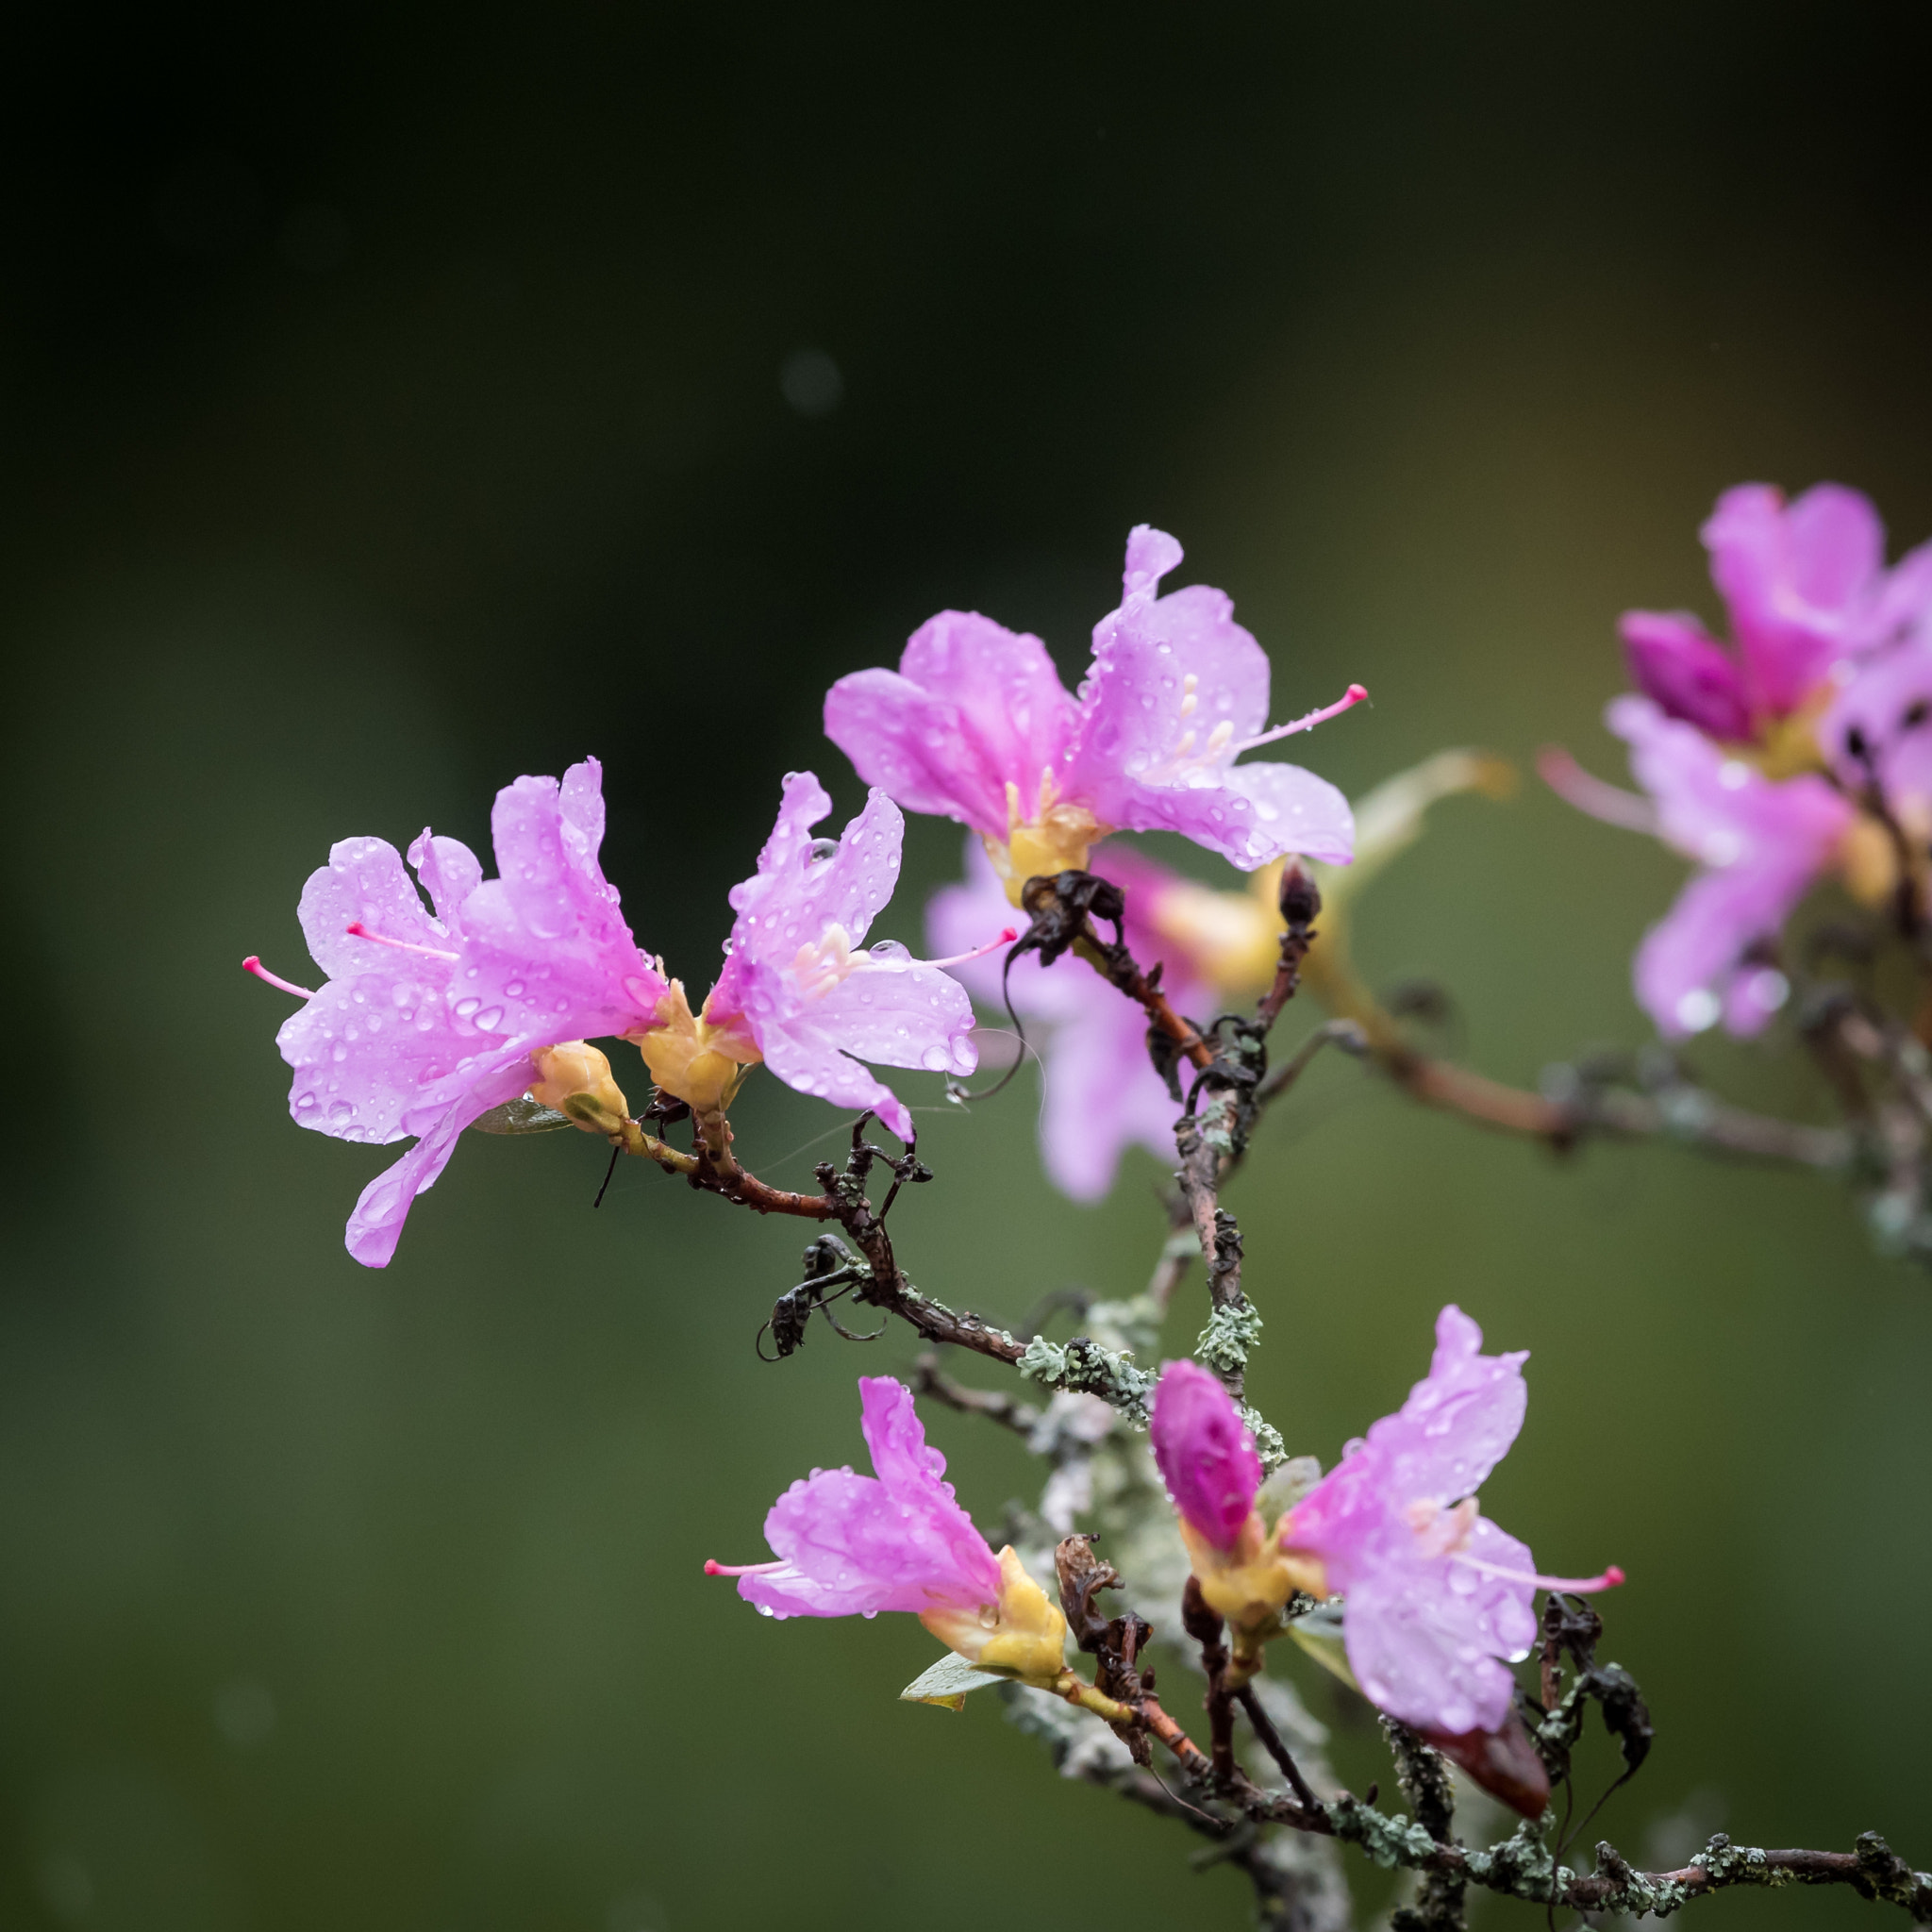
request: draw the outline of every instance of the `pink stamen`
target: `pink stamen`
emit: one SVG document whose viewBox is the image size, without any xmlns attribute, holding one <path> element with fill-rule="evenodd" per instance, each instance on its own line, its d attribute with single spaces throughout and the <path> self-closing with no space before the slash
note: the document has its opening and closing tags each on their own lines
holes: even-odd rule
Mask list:
<svg viewBox="0 0 1932 1932">
<path fill-rule="evenodd" d="M 1618 1586 L 1625 1582 L 1625 1574 L 1620 1566 L 1610 1565 L 1597 1576 L 1584 1579 L 1553 1577 L 1532 1573 L 1524 1573 L 1492 1564 L 1463 1554 L 1454 1558 L 1484 1574 L 1505 1580 L 1528 1584 L 1542 1589 L 1575 1593 L 1591 1593 Z"/>
<path fill-rule="evenodd" d="M 946 968 L 970 962 L 1015 941 L 1019 936 L 1018 927 L 1007 926 L 993 939 L 978 947 L 956 956 L 922 962 L 934 967 Z"/>
<path fill-rule="evenodd" d="M 704 1574 L 736 1576 L 776 1573 L 788 1567 L 782 1560 L 758 1564 L 736 1566 L 728 1566 L 721 1564 L 712 1559 L 707 1559 L 704 1565 Z"/>
<path fill-rule="evenodd" d="M 265 968 L 258 956 L 250 955 L 242 962 L 242 969 L 266 983 L 285 992 L 305 1000 L 316 997 L 315 992 L 283 978 Z"/>
<path fill-rule="evenodd" d="M 359 920 L 347 925 L 345 930 L 348 935 L 388 946 L 454 962 L 460 958 L 458 954 L 413 942 L 405 941 L 378 934 L 368 929 Z"/>
<path fill-rule="evenodd" d="M 1557 795 L 1580 810 L 1606 823 L 1650 836 L 1659 835 L 1659 817 L 1653 803 L 1640 794 L 1624 790 L 1586 772 L 1563 747 L 1549 744 L 1539 751 L 1536 761 L 1540 775 Z"/>
<path fill-rule="evenodd" d="M 1304 731 L 1341 714 L 1368 699 L 1369 693 L 1364 686 L 1355 682 L 1349 686 L 1343 697 L 1330 705 L 1313 711 L 1301 718 L 1229 747 L 1229 756 Z"/>
</svg>

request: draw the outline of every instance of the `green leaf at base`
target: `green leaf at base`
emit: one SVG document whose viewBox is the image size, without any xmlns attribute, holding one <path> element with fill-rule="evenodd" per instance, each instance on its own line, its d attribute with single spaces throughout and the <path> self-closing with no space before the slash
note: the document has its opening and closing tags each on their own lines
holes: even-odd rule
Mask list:
<svg viewBox="0 0 1932 1932">
<path fill-rule="evenodd" d="M 484 1113 L 473 1124 L 477 1131 L 499 1135 L 520 1135 L 551 1132 L 575 1124 L 567 1115 L 543 1106 L 526 1094 L 511 1100 Z"/>
<path fill-rule="evenodd" d="M 962 1709 L 967 1692 L 1003 1680 L 998 1675 L 981 1671 L 955 1653 L 949 1652 L 900 1692 L 901 1700 L 918 1702 L 939 1706 L 957 1711 Z"/>
</svg>

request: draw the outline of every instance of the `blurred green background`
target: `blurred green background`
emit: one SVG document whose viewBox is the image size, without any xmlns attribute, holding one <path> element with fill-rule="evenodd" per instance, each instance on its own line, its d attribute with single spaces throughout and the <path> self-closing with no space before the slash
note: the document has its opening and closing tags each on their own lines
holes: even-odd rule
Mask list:
<svg viewBox="0 0 1932 1932">
<path fill-rule="evenodd" d="M 1187 1835 L 1070 1784 L 982 1703 L 957 1718 L 892 1701 L 933 1649 L 916 1624 L 766 1624 L 698 1568 L 759 1556 L 762 1510 L 794 1474 L 858 1456 L 855 1377 L 908 1362 L 908 1336 L 758 1365 L 751 1340 L 801 1241 L 629 1165 L 593 1215 L 602 1152 L 582 1137 L 468 1141 L 381 1274 L 347 1260 L 341 1223 L 381 1156 L 296 1131 L 271 1038 L 287 1004 L 236 970 L 245 951 L 304 978 L 294 899 L 333 838 L 437 827 L 482 843 L 496 786 L 598 752 L 612 808 L 606 859 L 641 937 L 702 986 L 788 766 L 813 765 L 848 809 L 860 791 L 816 725 L 822 690 L 950 604 L 1043 633 L 1074 674 L 1135 521 L 1170 527 L 1274 654 L 1279 716 L 1366 681 L 1376 704 L 1322 731 L 1309 760 L 1356 791 L 1446 742 L 1525 755 L 1553 737 L 1615 772 L 1597 712 L 1621 679 L 1611 623 L 1627 604 L 1711 606 L 1694 530 L 1724 484 L 1842 478 L 1874 493 L 1902 543 L 1932 533 L 1924 8 L 1702 5 L 990 9 L 543 8 L 47 10 L 8 29 L 0 346 L 10 917 L 0 1421 L 0 1923 L 81 1928 L 581 1928 L 1242 1924 L 1242 1881 L 1186 1869 Z M 1720 1824 L 1754 1842 L 1843 1844 L 1868 1825 L 1929 1861 L 1932 1282 L 1875 1257 L 1827 1182 L 1607 1147 L 1566 1164 L 1414 1108 L 1338 1061 L 1274 1122 L 1237 1197 L 1268 1338 L 1250 1386 L 1295 1447 L 1326 1458 L 1420 1374 L 1443 1299 L 1534 1356 L 1529 1425 L 1485 1503 L 1558 1569 L 1624 1563 L 1607 1645 L 1649 1691 L 1661 1740 L 1602 1826 L 1632 1852 L 1676 1858 Z M 1657 850 L 1567 813 L 1531 785 L 1512 806 L 1454 803 L 1363 907 L 1359 953 L 1378 981 L 1424 973 L 1453 991 L 1472 1060 L 1516 1081 L 1591 1041 L 1641 1041 L 1626 958 L 1680 873 Z M 1020 1090 L 996 1108 L 923 1115 L 939 1180 L 899 1207 L 901 1254 L 924 1288 L 1010 1321 L 1057 1286 L 1138 1287 L 1158 1237 L 1155 1164 L 1136 1155 L 1104 1210 L 1049 1194 Z M 803 1180 L 828 1117 L 758 1077 L 741 1106 L 741 1149 L 774 1180 Z M 1009 1441 L 941 1414 L 932 1427 L 982 1522 L 1033 1479 Z M 920 822 L 885 933 L 918 943 L 921 897 L 958 864 L 957 829 Z M 1850 1895 L 1727 1895 L 1699 1923 L 1877 1924 Z M 1771 1050 L 1698 1049 L 1705 1073 L 1796 1112 L 1821 1104 Z M 1375 1756 L 1345 1707 L 1309 1687 L 1358 1783 Z"/>
</svg>

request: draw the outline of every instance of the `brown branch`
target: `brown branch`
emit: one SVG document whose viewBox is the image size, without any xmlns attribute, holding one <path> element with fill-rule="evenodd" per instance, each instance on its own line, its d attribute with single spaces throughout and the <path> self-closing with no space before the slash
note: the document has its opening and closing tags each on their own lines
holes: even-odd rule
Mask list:
<svg viewBox="0 0 1932 1932">
<path fill-rule="evenodd" d="M 1106 946 L 1090 928 L 1088 934 L 1074 942 L 1072 950 L 1101 973 L 1117 990 L 1141 1006 L 1148 1015 L 1151 1028 L 1158 1030 L 1171 1041 L 1177 1055 L 1204 1071 L 1213 1063 L 1213 1050 L 1195 1026 L 1183 1016 L 1175 1012 L 1163 992 L 1122 948 Z"/>
<path fill-rule="evenodd" d="M 899 1268 L 882 1212 L 874 1212 L 865 1191 L 872 1166 L 888 1158 L 863 1140 L 864 1115 L 854 1128 L 854 1146 L 843 1171 L 823 1162 L 813 1170 L 824 1191 L 828 1218 L 836 1218 L 867 1264 L 867 1278 L 853 1289 L 853 1302 L 874 1306 L 904 1320 L 929 1342 L 956 1345 L 1011 1364 L 1024 1355 L 1024 1344 L 974 1313 L 959 1314 L 917 1291 Z"/>
<path fill-rule="evenodd" d="M 1300 1806 L 1311 1815 L 1321 1813 L 1321 1802 L 1309 1786 L 1250 1682 L 1242 1686 L 1237 1694 L 1258 1740 L 1288 1780 Z"/>
<path fill-rule="evenodd" d="M 1234 1749 L 1234 1692 L 1226 1675 L 1231 1655 L 1224 1640 L 1224 1620 L 1207 1604 L 1196 1578 L 1191 1574 L 1184 1588 L 1181 1606 L 1183 1626 L 1199 1647 L 1202 1668 L 1208 1685 L 1205 1702 L 1210 1727 L 1212 1763 L 1218 1778 L 1230 1779 L 1238 1770 Z"/>
<path fill-rule="evenodd" d="M 1028 1438 L 1041 1419 L 1041 1411 L 1006 1392 L 973 1389 L 955 1381 L 941 1371 L 937 1356 L 929 1353 L 919 1356 L 911 1366 L 915 1394 L 928 1395 L 958 1412 L 980 1416 Z"/>
<path fill-rule="evenodd" d="M 627 1120 L 613 1141 L 625 1153 L 656 1162 L 664 1172 L 684 1177 L 691 1186 L 762 1213 L 777 1213 L 821 1221 L 836 1218 L 835 1206 L 824 1195 L 808 1195 L 773 1188 L 739 1165 L 730 1150 L 731 1134 L 728 1123 L 720 1115 L 708 1134 L 701 1124 L 699 1142 L 692 1153 L 683 1153 L 645 1131 L 636 1120 Z"/>
</svg>

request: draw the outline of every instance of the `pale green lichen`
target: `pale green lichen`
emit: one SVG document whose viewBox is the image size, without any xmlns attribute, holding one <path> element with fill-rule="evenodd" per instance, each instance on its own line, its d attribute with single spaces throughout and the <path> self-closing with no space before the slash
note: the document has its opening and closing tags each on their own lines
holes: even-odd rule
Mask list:
<svg viewBox="0 0 1932 1932">
<path fill-rule="evenodd" d="M 1075 1338 L 1063 1346 L 1035 1336 L 1015 1364 L 1022 1374 L 1050 1389 L 1063 1389 L 1100 1396 L 1135 1425 L 1145 1427 L 1149 1419 L 1148 1405 L 1157 1376 L 1137 1367 L 1128 1354 L 1106 1349 L 1088 1338 Z"/>
<path fill-rule="evenodd" d="M 1281 1433 L 1252 1407 L 1244 1407 L 1241 1411 L 1242 1422 L 1253 1440 L 1264 1471 L 1271 1474 L 1289 1459 Z"/>
<path fill-rule="evenodd" d="M 1243 1372 L 1252 1350 L 1258 1344 L 1264 1321 L 1251 1303 L 1244 1297 L 1233 1303 L 1215 1306 L 1206 1327 L 1200 1333 L 1194 1350 L 1195 1358 L 1224 1377 Z"/>
</svg>

